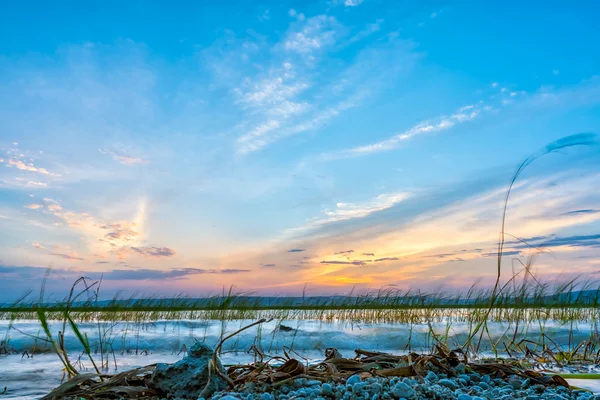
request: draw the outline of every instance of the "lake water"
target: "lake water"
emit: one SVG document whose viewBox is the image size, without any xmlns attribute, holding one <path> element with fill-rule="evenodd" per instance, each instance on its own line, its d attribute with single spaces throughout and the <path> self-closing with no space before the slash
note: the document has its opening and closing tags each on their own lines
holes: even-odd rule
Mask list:
<svg viewBox="0 0 600 400">
<path fill-rule="evenodd" d="M 253 357 L 248 351 L 253 344 L 259 344 L 265 353 L 271 355 L 282 354 L 284 347 L 290 348 L 307 358 L 315 360 L 322 359 L 326 348 L 333 347 L 341 351 L 344 356 L 353 357 L 355 349 L 389 352 L 399 354 L 409 350 L 427 352 L 431 341 L 430 327 L 426 324 L 414 324 L 411 330 L 408 325 L 376 323 L 372 324 L 351 324 L 343 322 L 325 322 L 314 320 L 293 320 L 266 323 L 245 331 L 226 342 L 221 358 L 224 364 L 229 364 L 252 361 Z M 88 335 L 90 343 L 95 352 L 94 359 L 99 364 L 99 326 L 101 335 L 105 335 L 112 347 L 110 352 L 107 372 L 111 373 L 158 362 L 174 362 L 183 357 L 179 352 L 184 344 L 189 347 L 197 341 L 202 341 L 213 347 L 219 341 L 222 332 L 231 333 L 254 321 L 242 320 L 229 322 L 185 320 L 161 320 L 151 323 L 136 324 L 128 323 L 95 322 L 79 324 L 80 330 Z M 0 321 L 0 339 L 8 338 L 9 347 L 19 354 L 0 355 L 0 391 L 7 387 L 1 399 L 33 399 L 41 397 L 59 384 L 62 377 L 62 365 L 55 354 L 37 354 L 32 357 L 23 356 L 23 351 L 29 351 L 34 347 L 47 349 L 51 346 L 36 338 L 44 335 L 37 320 L 19 320 L 13 322 L 15 328 L 9 329 L 9 321 Z M 589 340 L 592 326 L 586 322 L 576 325 L 570 338 L 570 325 L 565 326 L 551 321 L 544 326 L 544 332 L 561 345 Z M 67 326 L 65 337 L 65 345 L 72 361 L 80 360 L 77 366 L 84 370 L 91 370 L 92 366 L 87 356 L 81 354 L 82 346 Z M 453 323 L 448 333 L 449 346 L 457 346 L 465 341 L 469 328 L 467 324 Z M 497 340 L 511 327 L 507 324 L 494 323 L 489 326 L 492 339 Z M 540 336 L 540 328 L 532 324 L 519 335 L 534 339 Z M 594 381 L 583 381 L 576 384 L 600 392 L 600 386 Z M 431 325 L 435 333 L 445 335 L 447 327 L 444 322 Z M 55 320 L 50 326 L 56 339 L 63 324 Z M 484 340 L 482 347 L 484 354 L 491 354 L 489 343 Z M 292 329 L 283 331 L 277 327 L 280 323 Z"/>
</svg>

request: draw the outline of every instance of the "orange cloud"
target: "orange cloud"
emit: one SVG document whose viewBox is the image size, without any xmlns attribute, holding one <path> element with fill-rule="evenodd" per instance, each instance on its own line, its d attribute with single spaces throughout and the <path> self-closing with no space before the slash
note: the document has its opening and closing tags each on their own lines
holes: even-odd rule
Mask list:
<svg viewBox="0 0 600 400">
<path fill-rule="evenodd" d="M 49 175 L 49 173 L 46 169 L 42 168 L 35 167 L 33 164 L 34 163 L 26 164 L 20 160 L 12 158 L 8 160 L 8 165 L 12 166 L 20 170 L 21 170 L 40 173 L 45 175 Z"/>
<path fill-rule="evenodd" d="M 98 149 L 102 154 L 106 154 L 111 156 L 114 160 L 119 162 L 124 165 L 130 166 L 139 164 L 143 164 L 147 163 L 147 160 L 137 157 L 130 156 L 113 151 L 105 149 Z"/>
</svg>

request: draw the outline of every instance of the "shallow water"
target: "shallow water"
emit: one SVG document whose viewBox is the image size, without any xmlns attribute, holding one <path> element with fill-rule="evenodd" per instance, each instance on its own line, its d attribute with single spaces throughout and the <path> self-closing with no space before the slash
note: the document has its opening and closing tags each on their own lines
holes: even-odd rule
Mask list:
<svg viewBox="0 0 600 400">
<path fill-rule="evenodd" d="M 270 355 L 282 354 L 284 347 L 290 348 L 310 359 L 322 359 L 326 348 L 335 347 L 346 356 L 353 357 L 355 348 L 404 354 L 409 348 L 415 351 L 428 351 L 431 337 L 428 324 L 407 325 L 399 324 L 353 324 L 312 320 L 293 320 L 280 322 L 293 330 L 287 331 L 277 329 L 279 322 L 270 322 L 247 330 L 226 342 L 223 348 L 224 352 L 221 358 L 224 364 L 229 364 L 252 361 L 252 356 L 248 351 L 253 344 L 260 344 L 264 352 Z M 213 347 L 219 341 L 222 332 L 231 333 L 254 321 L 242 320 L 229 322 L 185 320 L 173 321 L 162 320 L 144 324 L 100 322 L 100 333 L 110 339 L 114 351 L 110 351 L 107 372 L 111 373 L 158 362 L 173 362 L 184 356 L 178 354 L 184 344 L 189 348 L 197 341 L 202 341 Z M 25 351 L 30 351 L 33 347 L 49 349 L 49 345 L 32 337 L 43 336 L 39 322 L 32 320 L 14 321 L 14 326 L 19 330 L 9 329 L 9 321 L 0 321 L 0 338 L 8 337 L 10 345 L 18 354 L 0 356 L 0 391 L 6 386 L 8 391 L 2 395 L 2 399 L 33 399 L 41 397 L 59 384 L 62 377 L 62 366 L 56 354 L 36 354 L 32 359 L 21 355 Z M 91 370 L 92 366 L 87 356 L 81 354 L 82 346 L 67 326 L 65 337 L 65 345 L 72 361 L 81 360 L 78 366 L 83 370 Z M 100 360 L 98 323 L 80 323 L 79 329 L 88 335 L 96 363 Z M 561 345 L 568 344 L 570 326 L 563 326 L 556 322 L 548 322 L 544 328 L 545 332 Z M 450 347 L 463 343 L 469 330 L 468 324 L 454 323 L 448 333 Z M 571 341 L 576 344 L 590 338 L 591 325 L 584 323 L 577 325 Z M 497 340 L 507 331 L 508 324 L 492 323 L 489 327 L 492 339 Z M 600 385 L 594 381 L 578 381 L 576 385 L 600 392 Z M 536 339 L 541 331 L 532 324 L 521 334 Z M 55 340 L 63 324 L 56 321 L 50 323 Z M 434 331 L 439 334 L 446 334 L 446 323 L 433 324 Z M 483 352 L 490 350 L 489 342 L 483 341 Z"/>
</svg>

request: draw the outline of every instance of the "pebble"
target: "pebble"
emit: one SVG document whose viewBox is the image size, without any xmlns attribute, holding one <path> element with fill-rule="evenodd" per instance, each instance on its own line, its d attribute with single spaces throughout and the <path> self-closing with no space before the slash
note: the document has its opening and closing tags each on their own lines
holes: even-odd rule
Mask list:
<svg viewBox="0 0 600 400">
<path fill-rule="evenodd" d="M 333 389 L 331 384 L 329 383 L 324 383 L 321 387 L 321 393 L 324 395 L 329 395 L 333 394 Z"/>
<path fill-rule="evenodd" d="M 352 376 L 348 378 L 346 382 L 346 386 L 352 386 L 356 383 L 361 382 L 362 378 L 358 375 L 352 375 Z"/>
<path fill-rule="evenodd" d="M 431 382 L 435 382 L 436 381 L 439 379 L 436 373 L 432 371 L 429 371 L 425 377 L 425 378 Z"/>
<path fill-rule="evenodd" d="M 458 386 L 456 382 L 450 379 L 440 379 L 439 382 L 439 384 L 449 388 L 450 389 L 454 390 L 458 389 Z"/>
<path fill-rule="evenodd" d="M 363 379 L 358 375 L 351 376 L 343 383 L 329 382 L 323 383 L 317 380 L 297 379 L 292 383 L 284 385 L 272 392 L 262 392 L 270 386 L 259 384 L 246 384 L 240 392 L 216 392 L 209 400 L 366 400 L 423 400 L 427 399 L 462 400 L 510 400 L 514 399 L 529 400 L 600 400 L 600 396 L 595 396 L 589 392 L 580 390 L 573 391 L 562 387 L 547 387 L 539 384 L 531 385 L 530 379 L 524 379 L 514 376 L 505 380 L 497 378 L 493 379 L 486 375 L 466 373 L 460 374 L 457 378 L 429 371 L 424 379 L 372 377 Z"/>
<path fill-rule="evenodd" d="M 391 390 L 392 394 L 397 398 L 406 398 L 411 397 L 415 394 L 415 390 L 407 384 L 403 382 L 398 382 Z"/>
</svg>

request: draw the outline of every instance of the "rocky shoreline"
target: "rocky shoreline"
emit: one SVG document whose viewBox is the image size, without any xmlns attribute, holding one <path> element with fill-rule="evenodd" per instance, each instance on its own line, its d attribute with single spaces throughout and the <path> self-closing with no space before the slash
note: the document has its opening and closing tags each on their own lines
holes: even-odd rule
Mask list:
<svg viewBox="0 0 600 400">
<path fill-rule="evenodd" d="M 236 392 L 226 391 L 216 393 L 204 400 L 325 400 L 329 399 L 342 400 L 385 400 L 400 399 L 478 400 L 503 399 L 550 400 L 577 399 L 588 400 L 600 398 L 585 390 L 572 390 L 562 386 L 554 387 L 531 383 L 529 379 L 522 380 L 518 378 L 506 380 L 476 373 L 461 374 L 456 378 L 430 372 L 423 379 L 405 378 L 388 378 L 374 377 L 363 379 L 357 375 L 351 376 L 346 382 L 336 383 L 300 378 L 290 384 L 281 386 L 277 391 L 259 393 L 263 389 L 251 383 Z"/>
<path fill-rule="evenodd" d="M 571 387 L 561 376 L 523 368 L 519 362 L 512 360 L 492 360 L 488 362 L 469 362 L 464 354 L 439 347 L 435 354 L 423 355 L 416 354 L 396 355 L 356 350 L 356 358 L 344 358 L 336 349 L 326 349 L 324 361 L 312 364 L 289 356 L 268 358 L 255 348 L 258 358 L 254 363 L 224 367 L 217 356 L 217 352 L 202 343 L 196 343 L 182 360 L 172 364 L 158 364 L 123 372 L 113 376 L 101 376 L 94 374 L 79 374 L 41 399 L 44 400 L 67 399 L 135 399 L 228 400 L 414 400 L 420 399 L 479 400 L 503 399 L 550 400 L 579 399 L 583 400 L 600 399 L 590 391 Z"/>
</svg>

